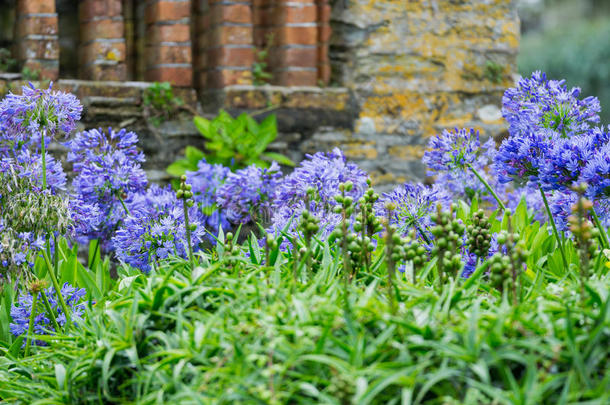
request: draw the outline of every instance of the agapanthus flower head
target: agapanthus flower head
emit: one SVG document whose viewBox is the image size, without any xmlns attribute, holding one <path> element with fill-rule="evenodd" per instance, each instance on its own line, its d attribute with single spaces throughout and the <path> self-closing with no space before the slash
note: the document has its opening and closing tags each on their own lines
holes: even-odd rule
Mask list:
<svg viewBox="0 0 610 405">
<path fill-rule="evenodd" d="M 585 132 L 594 124 L 599 122 L 600 103 L 596 97 L 579 98 L 581 89 L 576 88 L 568 89 L 564 81 L 548 80 L 545 73 L 537 71 L 532 74 L 531 78 L 521 78 L 516 87 L 507 89 L 503 97 L 503 107 L 502 112 L 509 125 L 509 132 L 511 136 L 525 135 L 533 131 L 544 128 L 556 131 L 564 137 L 579 134 Z"/>
<path fill-rule="evenodd" d="M 510 136 L 503 141 L 500 146 L 496 155 L 495 164 L 495 170 L 501 183 L 506 183 L 514 180 L 518 185 L 525 185 L 529 183 L 538 184 L 540 171 L 545 162 L 546 156 L 552 145 L 559 135 L 556 131 L 548 129 L 542 129 L 515 136 Z"/>
<path fill-rule="evenodd" d="M 322 204 L 335 205 L 334 196 L 340 194 L 338 185 L 349 181 L 353 182 L 353 189 L 346 194 L 356 200 L 361 197 L 368 186 L 367 183 L 368 175 L 353 162 L 348 162 L 340 149 L 336 148 L 330 153 L 319 152 L 313 155 L 308 155 L 295 170 L 284 178 L 277 188 L 275 199 L 275 205 L 279 206 L 291 204 L 308 199 L 307 193 L 310 188 L 314 189 Z"/>
<path fill-rule="evenodd" d="M 75 127 L 77 121 L 81 118 L 82 106 L 77 98 L 73 94 L 52 90 L 52 82 L 47 89 L 37 89 L 32 83 L 22 88 L 22 95 L 10 93 L 0 102 L 0 120 L 4 123 L 3 130 L 0 134 L 0 152 L 6 152 L 12 150 L 17 150 L 29 145 L 40 145 L 41 135 L 45 135 L 47 141 L 62 133 L 69 134 Z"/>
<path fill-rule="evenodd" d="M 507 186 L 499 182 L 497 174 L 493 169 L 493 163 L 497 152 L 494 140 L 490 138 L 485 143 L 481 143 L 478 132 L 472 129 L 468 130 L 464 129 L 455 131 L 445 131 L 441 134 L 434 137 L 428 142 L 428 149 L 425 153 L 422 160 L 427 167 L 427 175 L 435 177 L 435 183 L 441 188 L 451 193 L 454 198 L 469 201 L 476 197 L 494 207 L 497 206 L 497 202 L 484 185 L 468 166 L 477 171 L 501 198 L 508 191 Z"/>
<path fill-rule="evenodd" d="M 578 181 L 584 167 L 594 160 L 599 150 L 603 148 L 610 139 L 610 132 L 606 132 L 599 128 L 594 128 L 582 134 L 573 136 L 569 138 L 557 138 L 549 148 L 543 163 L 540 168 L 540 184 L 547 190 L 568 190 Z"/>
<path fill-rule="evenodd" d="M 367 187 L 368 175 L 353 162 L 348 162 L 340 149 L 336 148 L 330 153 L 319 152 L 313 155 L 308 155 L 295 170 L 284 178 L 277 187 L 272 207 L 273 214 L 268 232 L 278 237 L 284 228 L 290 237 L 298 237 L 297 227 L 303 210 L 307 209 L 311 215 L 318 219 L 320 229 L 319 236 L 323 239 L 327 238 L 341 221 L 341 215 L 334 213 L 332 208 L 338 205 L 334 197 L 340 194 L 339 185 L 343 183 L 351 182 L 354 186 L 345 194 L 355 201 L 362 197 Z M 288 246 L 284 243 L 284 247 Z"/>
<path fill-rule="evenodd" d="M 163 189 L 156 187 L 151 187 L 147 196 L 137 198 L 148 199 L 152 204 L 141 204 L 135 203 L 134 208 L 124 220 L 112 239 L 112 244 L 120 261 L 137 268 L 147 273 L 151 270 L 151 265 L 158 263 L 170 257 L 187 257 L 188 249 L 183 208 L 171 189 Z M 194 205 L 189 211 L 189 220 L 192 227 L 191 236 L 191 243 L 196 251 L 206 234 L 201 213 Z"/>
<path fill-rule="evenodd" d="M 110 128 L 105 132 L 95 129 L 78 133 L 72 140 L 65 144 L 70 148 L 68 155 L 68 161 L 73 163 L 73 168 L 76 175 L 72 184 L 76 200 L 92 205 L 97 205 L 103 214 L 105 219 L 97 231 L 88 237 L 101 239 L 106 242 L 109 240 L 118 223 L 127 213 L 125 208 L 131 201 L 134 195 L 144 191 L 148 182 L 146 175 L 140 164 L 144 161 L 144 155 L 136 149 L 137 137 L 133 132 L 122 130 L 116 132 Z M 112 248 L 109 244 L 105 243 L 103 248 Z"/>
<path fill-rule="evenodd" d="M 391 213 L 390 219 L 390 223 L 396 226 L 401 234 L 406 235 L 413 231 L 419 236 L 429 237 L 428 229 L 432 224 L 430 216 L 437 208 L 439 203 L 443 209 L 448 209 L 451 203 L 451 197 L 447 192 L 436 185 L 431 186 L 427 186 L 420 183 L 406 183 L 388 193 L 384 193 L 379 201 L 375 205 L 376 212 L 378 216 L 387 217 L 388 213 L 387 207 L 387 203 L 392 203 L 395 208 Z"/>
<path fill-rule="evenodd" d="M 456 129 L 450 131 L 446 130 L 430 139 L 427 150 L 424 154 L 422 161 L 432 173 L 458 170 L 462 171 L 466 170 L 468 165 L 475 165 L 479 166 L 478 162 L 485 163 L 489 157 L 493 158 L 493 154 L 495 151 L 495 145 L 492 138 L 482 146 L 480 141 L 479 132 L 473 129 Z"/>
<path fill-rule="evenodd" d="M 193 194 L 193 199 L 202 213 L 205 219 L 205 227 L 211 234 L 207 236 L 211 243 L 215 241 L 213 235 L 217 235 L 220 226 L 225 230 L 229 230 L 231 226 L 224 211 L 219 211 L 216 201 L 216 196 L 217 192 L 231 172 L 229 168 L 219 164 L 209 164 L 204 160 L 198 161 L 198 169 L 195 171 L 186 171 L 187 183 L 191 185 Z"/>
<path fill-rule="evenodd" d="M 607 143 L 596 151 L 592 157 L 585 164 L 580 174 L 579 183 L 588 183 L 586 194 L 591 200 L 610 197 L 610 143 Z"/>
<path fill-rule="evenodd" d="M 274 161 L 269 168 L 261 168 L 254 165 L 251 165 L 234 173 L 230 173 L 223 184 L 217 189 L 216 201 L 219 207 L 226 216 L 229 221 L 236 224 L 241 223 L 246 223 L 251 221 L 258 222 L 266 222 L 270 218 L 272 199 L 282 176 L 282 173 L 278 164 Z"/>
<path fill-rule="evenodd" d="M 0 273 L 4 279 L 8 279 L 15 275 L 17 275 L 23 270 L 32 268 L 35 260 L 40 252 L 45 246 L 45 240 L 43 235 L 32 232 L 18 232 L 6 224 L 4 220 L 0 217 Z"/>
<path fill-rule="evenodd" d="M 12 305 L 10 313 L 12 318 L 12 323 L 9 325 L 11 333 L 15 336 L 27 334 L 33 302 L 33 297 L 30 292 L 22 291 L 19 296 Z M 71 308 L 71 317 L 72 321 L 81 320 L 86 308 L 86 304 L 83 299 L 86 295 L 86 289 L 77 289 L 66 282 L 61 289 L 61 293 L 67 306 Z M 39 302 L 34 320 L 34 334 L 40 335 L 53 334 L 56 332 L 50 319 L 39 299 Z M 55 315 L 56 320 L 60 327 L 64 326 L 66 322 L 66 317 L 62 310 L 58 297 L 54 288 L 49 286 L 45 292 L 51 308 Z M 41 342 L 36 342 L 36 344 L 41 344 Z"/>
<path fill-rule="evenodd" d="M 14 154 L 15 158 L 5 158 L 5 160 L 9 160 L 13 162 L 17 176 L 29 179 L 33 188 L 32 192 L 42 192 L 42 156 L 38 153 L 34 153 L 24 149 Z M 63 169 L 62 163 L 58 161 L 51 155 L 46 153 L 46 172 L 47 188 L 52 194 L 56 194 L 61 191 L 65 191 L 66 187 L 66 175 Z"/>
</svg>

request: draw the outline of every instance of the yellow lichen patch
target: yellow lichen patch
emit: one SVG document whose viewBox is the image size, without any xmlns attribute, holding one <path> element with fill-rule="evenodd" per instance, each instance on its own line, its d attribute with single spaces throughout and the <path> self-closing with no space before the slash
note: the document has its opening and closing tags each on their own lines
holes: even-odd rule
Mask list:
<svg viewBox="0 0 610 405">
<path fill-rule="evenodd" d="M 371 141 L 366 142 L 349 143 L 342 145 L 343 152 L 348 159 L 375 159 L 379 156 L 377 150 L 375 147 L 375 142 Z"/>
<path fill-rule="evenodd" d="M 422 145 L 396 145 L 388 147 L 388 154 L 391 156 L 406 160 L 422 159 L 425 149 Z"/>
</svg>

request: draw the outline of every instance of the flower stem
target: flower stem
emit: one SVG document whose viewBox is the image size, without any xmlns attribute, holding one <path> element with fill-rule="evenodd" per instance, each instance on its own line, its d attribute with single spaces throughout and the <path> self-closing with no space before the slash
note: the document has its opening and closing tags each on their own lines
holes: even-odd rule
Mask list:
<svg viewBox="0 0 610 405">
<path fill-rule="evenodd" d="M 193 254 L 192 242 L 191 237 L 191 232 L 188 211 L 187 200 L 183 198 L 183 206 L 185 223 L 187 242 L 189 257 L 190 262 L 191 266 L 191 270 L 195 268 L 195 264 Z"/>
<path fill-rule="evenodd" d="M 126 215 L 130 215 L 130 212 L 125 203 L 122 197 L 119 194 L 118 198 L 120 202 L 126 213 Z"/>
<path fill-rule="evenodd" d="M 46 190 L 47 183 L 46 174 L 46 151 L 45 138 L 46 128 L 44 128 L 41 137 L 41 154 L 42 176 L 42 190 Z"/>
<path fill-rule="evenodd" d="M 41 291 L 40 293 L 42 300 L 44 306 L 46 311 L 50 318 L 56 333 L 60 330 L 60 326 L 57 322 L 55 315 L 51 307 L 47 297 L 44 291 Z"/>
<path fill-rule="evenodd" d="M 561 255 L 563 263 L 567 271 L 569 269 L 564 250 L 563 244 L 558 232 L 552 213 L 551 213 L 547 198 L 541 186 L 539 184 L 539 189 L 546 209 L 549 220 L 552 226 L 553 231 L 557 241 Z"/>
<path fill-rule="evenodd" d="M 469 162 L 467 165 L 473 173 L 481 182 L 494 198 L 497 202 L 499 207 L 504 211 L 506 208 L 504 204 L 492 188 L 488 183 Z"/>
<path fill-rule="evenodd" d="M 596 212 L 594 207 L 591 207 L 591 214 L 594 222 L 597 228 L 599 229 L 601 241 L 604 248 L 609 248 L 610 246 L 610 245 L 607 234 L 606 229 L 604 229 L 602 225 Z"/>
<path fill-rule="evenodd" d="M 36 314 L 36 310 L 38 298 L 38 292 L 34 293 L 33 298 L 28 328 L 26 340 L 27 339 L 25 350 L 25 357 L 29 356 L 29 351 L 31 343 L 34 324 Z"/>
<path fill-rule="evenodd" d="M 44 260 L 46 264 L 50 274 L 52 282 L 56 292 L 58 300 L 64 313 L 66 317 L 66 321 L 65 330 L 68 331 L 71 326 L 71 315 L 68 309 L 60 289 L 58 281 L 56 276 L 55 271 L 51 263 L 48 253 L 43 249 L 42 251 Z"/>
</svg>

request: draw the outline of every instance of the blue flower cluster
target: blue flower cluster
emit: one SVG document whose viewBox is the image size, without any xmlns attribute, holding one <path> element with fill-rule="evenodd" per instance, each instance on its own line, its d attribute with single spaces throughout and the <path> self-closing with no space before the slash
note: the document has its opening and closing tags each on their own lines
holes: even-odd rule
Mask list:
<svg viewBox="0 0 610 405">
<path fill-rule="evenodd" d="M 27 334 L 33 301 L 33 297 L 31 293 L 22 291 L 18 298 L 14 302 L 10 311 L 12 322 L 9 326 L 11 333 L 15 336 Z M 63 297 L 66 304 L 71 310 L 71 319 L 74 321 L 81 319 L 86 308 L 86 303 L 83 299 L 86 295 L 86 290 L 76 288 L 65 282 L 60 292 Z M 34 333 L 38 335 L 51 334 L 55 332 L 52 322 L 47 313 L 42 310 L 43 306 L 40 300 L 34 320 Z M 63 312 L 56 292 L 52 286 L 44 290 L 51 308 L 54 314 L 58 325 L 62 328 L 66 323 L 66 316 Z"/>
<path fill-rule="evenodd" d="M 112 244 L 116 251 L 116 256 L 121 262 L 129 264 L 147 273 L 151 270 L 151 266 L 171 256 L 186 257 L 188 250 L 187 240 L 183 209 L 171 188 L 161 188 L 153 184 L 147 192 L 136 195 L 129 206 L 130 214 L 125 217 L 112 239 Z M 190 223 L 195 229 L 191 231 L 191 245 L 197 247 L 202 242 L 205 235 L 201 211 L 195 206 L 189 210 Z"/>
<path fill-rule="evenodd" d="M 110 127 L 106 133 L 100 129 L 94 129 L 78 133 L 65 145 L 69 148 L 68 159 L 73 165 L 73 170 L 76 175 L 72 183 L 74 205 L 85 203 L 80 209 L 81 213 L 91 211 L 91 221 L 88 225 L 84 220 L 80 219 L 78 239 L 82 241 L 93 239 L 99 239 L 105 242 L 103 246 L 107 249 L 112 249 L 112 245 L 108 242 L 119 223 L 128 213 L 126 207 L 137 193 L 144 192 L 148 183 L 146 175 L 141 165 L 144 161 L 144 155 L 137 148 L 138 138 L 136 134 L 125 130 L 115 131 Z M 103 221 L 98 221 L 98 212 L 102 213 Z"/>
<path fill-rule="evenodd" d="M 0 120 L 3 124 L 1 128 L 0 153 L 4 153 L 21 150 L 29 146 L 40 147 L 41 136 L 45 134 L 47 142 L 61 133 L 69 134 L 75 127 L 77 121 L 81 118 L 82 106 L 77 98 L 72 94 L 52 90 L 52 82 L 48 89 L 37 89 L 32 83 L 22 88 L 22 95 L 10 93 L 0 102 Z"/>
</svg>

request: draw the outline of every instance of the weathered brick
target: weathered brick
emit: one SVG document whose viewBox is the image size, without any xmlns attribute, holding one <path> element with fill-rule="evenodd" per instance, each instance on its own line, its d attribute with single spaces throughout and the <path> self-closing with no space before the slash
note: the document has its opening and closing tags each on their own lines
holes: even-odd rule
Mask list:
<svg viewBox="0 0 610 405">
<path fill-rule="evenodd" d="M 253 38 L 252 36 L 253 32 L 252 27 L 244 26 L 217 26 L 212 31 L 210 45 L 225 45 L 229 44 L 248 45 L 253 44 Z"/>
<path fill-rule="evenodd" d="M 252 14 L 251 7 L 247 4 L 215 4 L 210 7 L 210 11 L 213 24 L 230 23 L 252 23 Z"/>
<path fill-rule="evenodd" d="M 234 48 L 220 47 L 208 50 L 208 63 L 212 66 L 251 66 L 254 61 L 254 51 L 252 47 L 244 48 Z"/>
<path fill-rule="evenodd" d="M 326 24 L 330 23 L 331 14 L 332 10 L 331 5 L 326 2 L 321 2 L 321 4 L 318 4 L 317 9 L 317 21 L 321 23 Z"/>
<path fill-rule="evenodd" d="M 318 36 L 317 41 L 321 43 L 325 43 L 329 42 L 332 34 L 332 30 L 330 25 L 326 24 L 318 27 Z"/>
<path fill-rule="evenodd" d="M 290 45 L 294 44 L 303 45 L 314 45 L 319 41 L 317 40 L 318 34 L 318 27 L 314 26 L 297 27 L 291 26 L 283 26 L 274 30 L 275 34 L 274 37 L 275 39 L 274 44 L 279 45 Z"/>
<path fill-rule="evenodd" d="M 164 42 L 185 42 L 190 41 L 190 27 L 185 24 L 174 24 L 172 25 L 153 25 L 149 26 L 148 34 L 151 42 L 153 43 Z"/>
<path fill-rule="evenodd" d="M 230 85 L 241 84 L 252 84 L 252 79 L 251 72 L 248 70 L 213 70 L 207 72 L 207 78 L 206 87 L 211 88 L 222 88 Z"/>
<path fill-rule="evenodd" d="M 41 79 L 52 80 L 56 80 L 59 75 L 59 60 L 25 60 L 22 67 L 26 67 L 31 70 L 39 72 Z"/>
<path fill-rule="evenodd" d="M 185 46 L 165 45 L 155 45 L 147 47 L 146 51 L 147 57 L 147 62 L 148 66 L 153 66 L 157 64 L 170 63 L 191 63 L 192 59 L 192 52 L 190 44 L 183 45 Z"/>
<path fill-rule="evenodd" d="M 56 13 L 55 1 L 45 0 L 18 0 L 17 5 L 17 11 L 19 15 L 34 13 Z"/>
<path fill-rule="evenodd" d="M 106 19 L 84 23 L 80 25 L 81 33 L 81 41 L 85 43 L 95 39 L 115 39 L 124 37 L 124 23 L 122 17 L 117 19 Z"/>
<path fill-rule="evenodd" d="M 295 3 L 290 3 L 287 5 L 283 4 L 273 9 L 272 18 L 274 25 L 300 23 L 309 23 L 316 22 L 317 18 L 317 6 L 313 3 L 305 3 L 301 4 Z"/>
<path fill-rule="evenodd" d="M 16 25 L 17 31 L 17 39 L 28 35 L 57 35 L 58 31 L 58 16 L 48 16 L 44 17 L 22 17 Z"/>
<path fill-rule="evenodd" d="M 118 17 L 122 16 L 122 0 L 82 0 L 79 5 L 79 18 L 81 22 L 88 21 L 100 16 L 109 17 Z"/>
<path fill-rule="evenodd" d="M 40 40 L 26 39 L 21 39 L 18 44 L 20 51 L 21 58 L 26 60 L 33 59 L 46 59 L 51 60 L 59 58 L 59 45 L 57 39 L 44 39 Z"/>
<path fill-rule="evenodd" d="M 328 84 L 330 81 L 332 72 L 330 63 L 327 63 L 323 64 L 319 64 L 317 68 L 318 70 L 318 80 L 324 84 Z"/>
<path fill-rule="evenodd" d="M 317 70 L 291 70 L 289 71 L 279 71 L 273 73 L 273 82 L 279 85 L 288 86 L 315 86 L 317 83 Z"/>
<path fill-rule="evenodd" d="M 187 0 L 183 1 L 165 1 L 161 0 L 151 4 L 151 5 L 146 8 L 146 23 L 152 23 L 160 21 L 174 21 L 189 17 L 190 15 L 190 1 Z"/>
<path fill-rule="evenodd" d="M 150 81 L 167 82 L 171 83 L 173 86 L 184 87 L 191 86 L 193 81 L 193 73 L 191 68 L 183 67 L 161 67 L 157 68 L 151 69 L 146 72 L 146 79 Z"/>
<path fill-rule="evenodd" d="M 119 63 L 124 61 L 126 50 L 126 46 L 125 42 L 113 42 L 97 41 L 84 45 L 81 49 L 81 53 L 80 57 L 81 63 L 86 65 L 95 61 L 106 61 L 110 63 Z"/>
<path fill-rule="evenodd" d="M 82 75 L 90 80 L 117 81 L 121 81 L 125 80 L 127 73 L 125 64 L 93 64 L 95 65 L 83 66 L 81 68 L 81 75 Z"/>
<path fill-rule="evenodd" d="M 315 47 L 303 48 L 300 47 L 296 48 L 279 48 L 273 49 L 269 56 L 269 66 L 274 67 L 286 66 L 293 67 L 309 67 L 314 68 L 317 64 L 317 48 Z"/>
</svg>

